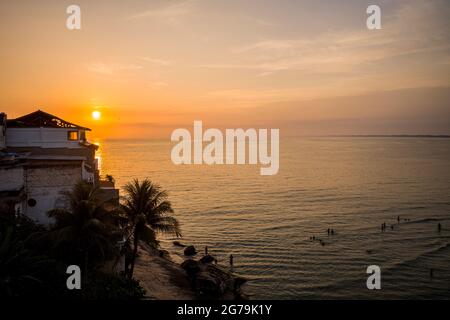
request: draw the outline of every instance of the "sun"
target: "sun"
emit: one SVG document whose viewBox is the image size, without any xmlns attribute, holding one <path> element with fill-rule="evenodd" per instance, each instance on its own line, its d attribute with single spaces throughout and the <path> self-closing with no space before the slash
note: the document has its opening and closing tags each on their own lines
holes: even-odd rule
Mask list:
<svg viewBox="0 0 450 320">
<path fill-rule="evenodd" d="M 101 117 L 101 112 L 99 111 L 93 111 L 92 114 L 92 118 L 95 120 L 99 120 Z"/>
</svg>

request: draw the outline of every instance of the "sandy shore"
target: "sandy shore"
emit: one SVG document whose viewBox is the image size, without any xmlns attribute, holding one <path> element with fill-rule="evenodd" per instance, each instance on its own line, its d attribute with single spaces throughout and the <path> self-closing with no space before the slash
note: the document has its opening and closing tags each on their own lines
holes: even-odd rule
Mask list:
<svg viewBox="0 0 450 320">
<path fill-rule="evenodd" d="M 196 298 L 194 293 L 191 289 L 186 273 L 179 265 L 164 257 L 159 257 L 159 252 L 144 245 L 141 245 L 139 249 L 139 255 L 136 260 L 134 274 L 134 278 L 140 281 L 141 286 L 146 290 L 146 299 L 169 300 L 192 300 Z"/>
</svg>

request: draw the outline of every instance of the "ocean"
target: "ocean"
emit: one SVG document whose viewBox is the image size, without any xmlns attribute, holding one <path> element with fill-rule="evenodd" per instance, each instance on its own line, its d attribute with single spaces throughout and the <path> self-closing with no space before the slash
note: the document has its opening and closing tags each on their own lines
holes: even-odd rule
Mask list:
<svg viewBox="0 0 450 320">
<path fill-rule="evenodd" d="M 183 231 L 182 243 L 195 245 L 201 253 L 206 244 L 210 253 L 217 257 L 219 264 L 227 265 L 230 253 L 234 256 L 234 272 L 249 279 L 243 290 L 253 299 L 429 299 L 450 298 L 450 139 L 419 137 L 295 137 L 280 139 L 280 170 L 275 176 L 260 176 L 260 165 L 173 165 L 170 158 L 171 144 L 170 140 L 100 140 L 99 158 L 102 174 L 112 174 L 118 187 L 135 178 L 149 178 L 167 190 Z M 367 290 L 367 268 L 370 264 L 381 267 L 381 290 Z M 163 248 L 168 249 L 176 261 L 183 261 L 183 250 L 172 245 L 173 238 L 165 238 L 162 242 Z M 335 235 L 328 235 L 327 228 L 334 229 Z M 322 240 L 324 244 L 311 240 L 313 236 Z M 387 223 L 386 231 L 381 230 L 381 223 Z M 442 231 L 438 232 L 437 224 L 442 224 Z"/>
</svg>

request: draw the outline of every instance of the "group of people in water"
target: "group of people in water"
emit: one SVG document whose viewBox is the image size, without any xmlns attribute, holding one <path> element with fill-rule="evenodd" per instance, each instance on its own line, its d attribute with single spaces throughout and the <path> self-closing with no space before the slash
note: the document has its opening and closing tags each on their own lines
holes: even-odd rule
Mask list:
<svg viewBox="0 0 450 320">
<path fill-rule="evenodd" d="M 310 239 L 312 241 L 318 241 L 323 247 L 325 244 L 325 243 L 322 239 L 315 236 L 311 236 Z M 335 230 L 333 229 L 328 228 L 327 231 L 328 236 L 332 235 L 331 236 L 336 234 Z M 381 225 L 381 231 L 383 231 L 383 232 L 387 229 L 387 225 L 384 221 Z M 438 223 L 438 232 L 441 232 L 442 228 L 441 223 Z M 400 216 L 397 216 L 397 223 L 400 224 L 401 220 Z M 402 220 L 407 222 L 410 221 L 409 217 Z M 391 224 L 390 227 L 391 230 L 394 230 L 394 224 Z M 232 260 L 230 256 L 230 265 Z"/>
<path fill-rule="evenodd" d="M 387 227 L 386 223 L 385 222 L 381 224 L 381 231 L 385 231 Z M 440 222 L 439 224 L 438 222 L 438 232 L 441 232 L 442 227 Z M 397 222 L 399 225 L 401 221 L 400 216 L 397 216 Z M 390 225 L 390 229 L 393 230 L 394 230 L 394 225 L 392 225 L 394 224 Z M 403 221 L 407 221 L 406 222 L 410 221 L 410 219 L 403 219 Z"/>
<path fill-rule="evenodd" d="M 314 237 L 316 236 L 312 236 L 311 235 L 310 240 L 315 241 L 319 241 L 319 243 L 323 246 L 325 246 L 325 242 L 320 238 Z M 328 236 L 332 236 L 336 234 L 335 230 L 333 229 L 328 228 L 327 231 Z M 229 259 L 229 263 L 232 268 L 234 263 L 234 258 L 232 254 L 230 254 Z M 385 231 L 387 227 L 386 223 L 382 223 L 381 228 L 382 231 Z M 441 232 L 442 228 L 441 223 L 438 223 L 438 232 Z M 434 273 L 434 269 L 430 269 L 430 277 L 433 277 Z M 205 246 L 205 256 L 208 255 L 208 246 Z M 397 222 L 400 223 L 400 216 L 397 217 Z M 372 250 L 366 250 L 368 254 L 372 253 Z M 391 230 L 394 230 L 394 225 L 390 225 Z M 216 265 L 218 263 L 217 259 L 213 259 Z M 410 221 L 410 219 L 404 219 L 404 221 Z"/>
<path fill-rule="evenodd" d="M 387 227 L 386 224 L 387 223 L 382 223 L 381 227 L 381 231 L 385 231 Z M 394 230 L 394 225 L 392 225 L 390 226 L 391 230 Z"/>
<path fill-rule="evenodd" d="M 317 241 L 323 246 L 325 246 L 325 242 L 322 239 L 315 236 L 311 236 L 310 239 L 312 241 Z M 328 236 L 333 235 L 337 234 L 336 233 L 334 229 L 332 229 L 328 228 L 327 231 Z"/>
<path fill-rule="evenodd" d="M 381 224 L 381 231 L 385 231 L 387 228 L 387 226 L 385 222 Z M 400 220 L 401 222 L 400 216 L 397 216 L 397 223 L 400 224 Z M 393 230 L 394 230 L 394 225 L 392 225 L 394 224 L 390 225 L 390 229 Z M 409 221 L 409 219 L 404 219 L 404 221 Z"/>
</svg>

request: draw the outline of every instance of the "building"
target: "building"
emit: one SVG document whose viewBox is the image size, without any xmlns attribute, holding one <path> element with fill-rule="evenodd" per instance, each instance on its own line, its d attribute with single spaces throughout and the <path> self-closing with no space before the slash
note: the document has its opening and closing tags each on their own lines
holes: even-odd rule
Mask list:
<svg viewBox="0 0 450 320">
<path fill-rule="evenodd" d="M 100 188 L 102 197 L 106 199 L 114 199 L 118 201 L 119 193 L 112 183 L 101 181 L 95 153 L 98 147 L 94 144 L 89 143 L 86 138 L 86 133 L 90 129 L 69 122 L 43 111 L 39 110 L 21 117 L 8 120 L 6 113 L 0 113 L 0 204 L 2 208 L 14 209 L 16 213 L 21 213 L 42 224 L 51 223 L 45 212 L 51 209 L 65 207 L 66 205 L 62 192 L 71 190 L 75 183 L 81 179 L 91 183 Z"/>
</svg>

